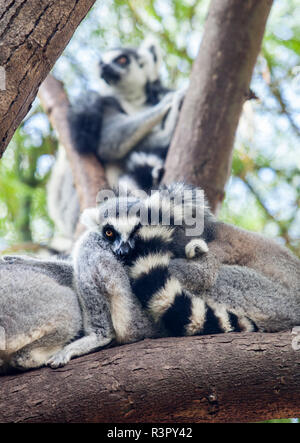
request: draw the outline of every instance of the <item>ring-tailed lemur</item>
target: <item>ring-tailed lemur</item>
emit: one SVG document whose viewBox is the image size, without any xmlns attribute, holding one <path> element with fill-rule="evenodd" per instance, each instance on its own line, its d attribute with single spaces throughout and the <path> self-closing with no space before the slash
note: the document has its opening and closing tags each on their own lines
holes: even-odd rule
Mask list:
<svg viewBox="0 0 300 443">
<path fill-rule="evenodd" d="M 128 277 L 123 266 L 111 251 L 110 246 L 96 232 L 87 232 L 78 240 L 73 262 L 58 260 L 40 260 L 28 257 L 14 256 L 7 256 L 0 260 L 0 375 L 15 369 L 24 370 L 47 365 L 56 368 L 65 365 L 71 358 L 89 353 L 107 345 L 114 341 L 118 343 L 128 343 L 148 337 L 155 337 L 160 334 L 156 327 L 132 294 Z"/>
<path fill-rule="evenodd" d="M 49 358 L 64 347 L 68 343 L 77 337 L 82 329 L 82 318 L 79 303 L 72 286 L 73 276 L 72 266 L 62 261 L 48 262 L 46 266 L 38 260 L 32 260 L 28 258 L 7 257 L 7 261 L 0 260 L 0 374 L 8 372 L 12 369 L 24 370 L 45 365 Z"/>
<path fill-rule="evenodd" d="M 176 195 L 184 190 L 185 186 L 179 184 L 162 190 L 169 190 L 169 204 L 163 193 L 162 200 L 156 199 L 154 194 L 141 202 L 133 196 L 130 200 L 122 198 L 111 199 L 101 205 L 99 209 L 87 211 L 83 214 L 83 220 L 94 229 L 98 230 L 111 245 L 112 251 L 123 259 L 124 264 L 128 265 L 134 293 L 151 314 L 155 320 L 161 320 L 169 333 L 179 335 L 224 332 L 243 330 L 262 330 L 275 331 L 284 326 L 289 327 L 300 322 L 300 261 L 286 249 L 278 245 L 273 241 L 217 221 L 210 212 L 207 206 L 203 207 L 204 229 L 201 237 L 190 240 L 182 226 L 176 226 L 176 222 L 182 218 L 182 205 L 176 203 Z M 155 225 L 143 224 L 141 214 L 144 208 L 155 210 L 150 212 L 158 223 Z M 168 204 L 171 209 L 170 226 L 163 226 L 158 216 Z M 178 257 L 195 257 L 197 246 L 201 255 L 202 266 L 187 260 L 178 260 Z M 246 310 L 241 308 L 244 303 L 244 296 L 251 297 L 254 305 Z M 187 201 L 187 206 L 197 207 L 198 201 L 193 198 Z M 201 298 L 187 295 L 186 288 L 194 294 L 200 292 Z M 224 289 L 219 286 L 220 276 L 225 280 Z M 234 281 L 229 281 L 228 276 L 234 275 Z M 239 293 L 241 302 L 234 298 Z M 183 287 L 179 282 L 178 278 L 184 281 Z M 195 283 L 193 286 L 193 273 L 195 273 Z M 156 191 L 158 196 L 163 191 Z M 285 303 L 289 304 L 283 309 Z"/>
<path fill-rule="evenodd" d="M 136 232 L 134 250 L 129 259 L 129 274 L 133 292 L 141 303 L 144 309 L 149 311 L 155 322 L 161 324 L 171 336 L 214 334 L 227 332 L 258 331 L 257 327 L 252 320 L 244 315 L 239 318 L 236 309 L 229 310 L 225 304 L 221 304 L 209 299 L 205 299 L 193 296 L 184 289 L 176 276 L 171 274 L 169 268 L 172 255 L 172 232 L 165 228 L 163 232 L 158 232 L 150 226 L 143 226 Z"/>
<path fill-rule="evenodd" d="M 117 343 L 131 342 L 146 337 L 158 337 L 167 335 L 167 331 L 151 321 L 146 310 L 142 309 L 139 300 L 133 296 L 125 266 L 116 256 L 122 255 L 134 269 L 142 248 L 148 257 L 152 253 L 154 245 L 158 255 L 166 254 L 164 281 L 169 281 L 175 301 L 177 295 L 184 303 L 184 310 L 176 312 L 177 303 L 169 305 L 168 285 L 161 293 L 167 304 L 167 309 L 162 311 L 168 319 L 165 325 L 169 330 L 168 335 L 183 333 L 187 335 L 234 330 L 253 329 L 255 324 L 259 331 L 273 332 L 287 329 L 300 324 L 300 261 L 286 249 L 266 238 L 216 221 L 209 213 L 205 218 L 206 226 L 202 240 L 208 243 L 209 249 L 196 259 L 169 259 L 170 249 L 174 255 L 179 254 L 178 249 L 170 240 L 170 228 L 158 226 L 140 226 L 136 219 L 121 220 L 118 216 L 110 221 L 119 236 L 112 243 L 110 231 L 104 230 L 105 223 L 98 208 L 86 210 L 82 218 L 91 228 L 79 241 L 74 252 L 73 263 L 36 260 L 24 257 L 8 257 L 0 263 L 0 342 L 0 372 L 6 370 L 7 366 L 27 369 L 47 364 L 54 367 L 65 365 L 72 357 L 86 354 L 108 344 L 115 338 Z M 157 288 L 161 287 L 163 279 L 157 274 Z M 157 268 L 157 262 L 150 269 L 146 266 L 146 274 Z M 182 238 L 181 249 L 185 250 L 186 241 Z M 3 350 L 3 329 L 7 336 Z M 153 301 L 153 280 L 150 295 Z M 122 210 L 122 200 L 118 206 Z M 180 229 L 175 227 L 173 234 Z M 187 304 L 184 295 L 190 300 Z"/>
<path fill-rule="evenodd" d="M 159 77 L 159 71 L 161 60 L 160 48 L 155 42 L 146 39 L 138 49 L 121 48 L 105 52 L 100 62 L 100 75 L 101 79 L 100 94 L 94 91 L 84 94 L 70 109 L 69 118 L 74 145 L 81 154 L 94 152 L 105 166 L 108 182 L 111 187 L 122 186 L 130 190 L 139 188 L 148 191 L 157 188 L 163 173 L 164 160 L 177 122 L 185 90 L 172 91 L 162 86 Z M 71 170 L 61 145 L 58 156 L 53 168 L 48 187 L 48 201 L 49 213 L 64 237 L 72 239 L 75 225 L 79 217 L 79 203 L 73 183 Z"/>
<path fill-rule="evenodd" d="M 169 269 L 171 258 L 192 258 L 208 252 L 207 240 L 213 240 L 213 227 L 209 230 L 203 229 L 203 237 L 191 238 L 185 234 L 186 221 L 184 211 L 191 215 L 187 208 L 190 207 L 192 213 L 200 203 L 197 198 L 196 189 L 179 184 L 171 186 L 162 188 L 141 202 L 135 197 L 130 198 L 124 197 L 111 200 L 101 205 L 102 218 L 98 210 L 86 211 L 83 215 L 83 221 L 91 226 L 91 219 L 93 218 L 94 227 L 101 223 L 102 237 L 107 239 L 116 255 L 122 258 L 124 264 L 128 267 L 133 293 L 152 317 L 169 335 L 184 335 L 207 334 L 235 331 L 253 331 L 257 329 L 254 322 L 245 316 L 238 317 L 233 308 L 230 312 L 222 305 L 215 302 L 209 302 L 191 295 L 181 285 L 175 275 L 171 275 Z M 204 205 L 201 209 L 206 223 L 212 218 L 203 200 Z M 170 226 L 162 226 L 163 211 L 167 210 L 169 216 Z M 143 225 L 141 213 L 143 209 L 147 217 L 147 223 Z M 185 191 L 189 191 L 189 196 L 183 201 Z M 157 224 L 151 224 L 155 219 Z"/>
<path fill-rule="evenodd" d="M 161 57 L 159 45 L 155 41 L 146 39 L 138 49 L 118 48 L 104 53 L 99 63 L 101 80 L 100 95 L 93 92 L 82 97 L 80 103 L 72 107 L 69 118 L 74 145 L 80 153 L 95 152 L 101 161 L 105 162 L 110 186 L 115 188 L 118 183 L 117 179 L 121 179 L 122 184 L 126 179 L 128 189 L 142 189 L 148 191 L 157 187 L 162 174 L 164 161 L 177 121 L 185 90 L 173 91 L 162 86 L 159 77 Z"/>
</svg>

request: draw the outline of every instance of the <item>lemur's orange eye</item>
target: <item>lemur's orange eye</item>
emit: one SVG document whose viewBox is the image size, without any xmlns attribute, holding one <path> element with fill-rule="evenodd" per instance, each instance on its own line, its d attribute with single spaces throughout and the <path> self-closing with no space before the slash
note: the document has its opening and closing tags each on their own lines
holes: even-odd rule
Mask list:
<svg viewBox="0 0 300 443">
<path fill-rule="evenodd" d="M 128 60 L 127 57 L 123 56 L 119 57 L 116 61 L 119 65 L 123 65 L 122 66 L 127 64 Z"/>
<path fill-rule="evenodd" d="M 114 233 L 111 229 L 107 229 L 105 232 L 105 234 L 108 238 L 112 238 L 114 234 Z"/>
</svg>

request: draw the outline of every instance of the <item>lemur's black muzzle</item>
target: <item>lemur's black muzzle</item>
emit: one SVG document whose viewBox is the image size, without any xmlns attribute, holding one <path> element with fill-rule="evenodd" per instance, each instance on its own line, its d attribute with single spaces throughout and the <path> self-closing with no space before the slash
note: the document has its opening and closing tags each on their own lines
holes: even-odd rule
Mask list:
<svg viewBox="0 0 300 443">
<path fill-rule="evenodd" d="M 120 80 L 120 76 L 118 72 L 109 64 L 100 64 L 101 72 L 101 78 L 103 78 L 108 84 L 112 83 L 116 83 Z"/>
<path fill-rule="evenodd" d="M 128 242 L 122 242 L 118 247 L 115 252 L 118 257 L 122 258 L 122 259 L 127 257 L 128 256 L 129 256 L 132 251 L 132 245 Z"/>
</svg>

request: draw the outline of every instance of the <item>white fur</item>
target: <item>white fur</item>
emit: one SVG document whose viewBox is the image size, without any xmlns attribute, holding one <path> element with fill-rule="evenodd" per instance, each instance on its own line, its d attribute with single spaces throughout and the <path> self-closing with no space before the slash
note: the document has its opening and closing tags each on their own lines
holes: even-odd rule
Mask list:
<svg viewBox="0 0 300 443">
<path fill-rule="evenodd" d="M 133 168 L 137 165 L 139 166 L 148 165 L 154 168 L 157 167 L 161 167 L 163 164 L 163 160 L 162 162 L 161 158 L 156 155 L 152 154 L 148 154 L 144 152 L 135 152 L 131 155 L 129 163 L 129 167 Z"/>
<path fill-rule="evenodd" d="M 144 257 L 139 257 L 135 263 L 130 269 L 130 276 L 133 278 L 137 278 L 141 276 L 142 274 L 146 274 L 154 268 L 155 268 L 159 266 L 168 266 L 170 261 L 170 254 L 166 253 L 167 254 L 150 254 Z"/>
<path fill-rule="evenodd" d="M 176 295 L 181 293 L 182 289 L 180 284 L 178 280 L 174 277 L 170 277 L 165 284 L 163 288 L 158 291 L 151 299 L 148 305 L 148 308 L 156 323 L 160 318 L 166 311 L 174 302 Z"/>
<path fill-rule="evenodd" d="M 122 173 L 122 169 L 120 165 L 116 162 L 115 163 L 107 164 L 105 167 L 105 172 L 107 181 L 111 189 L 112 188 L 113 189 L 117 187 L 118 185 L 119 177 L 120 177 Z"/>
<path fill-rule="evenodd" d="M 221 328 L 226 332 L 232 332 L 233 330 L 232 326 L 230 322 L 229 315 L 225 305 L 220 304 L 214 302 L 210 300 L 209 303 L 210 308 L 214 311 L 214 314 L 218 317 Z"/>
<path fill-rule="evenodd" d="M 186 222 L 185 221 L 186 217 L 191 217 L 192 211 L 196 209 L 198 218 L 202 212 L 203 216 L 207 205 L 204 197 L 203 190 L 197 189 L 195 194 L 190 189 L 186 189 L 185 185 L 179 183 L 171 186 L 167 189 L 154 192 L 148 198 L 145 203 L 149 208 L 153 208 L 157 210 L 162 209 L 166 215 L 168 212 L 174 219 L 175 225 L 180 225 Z"/>
<path fill-rule="evenodd" d="M 7 354 L 11 354 L 14 353 L 28 345 L 42 338 L 55 330 L 56 325 L 54 320 L 53 323 L 48 323 L 44 325 L 41 328 L 30 331 L 25 334 L 19 334 L 13 337 L 7 338 L 6 348 L 4 352 Z"/>
<path fill-rule="evenodd" d="M 252 323 L 248 318 L 244 316 L 245 317 L 239 317 L 239 325 L 242 331 L 247 332 L 253 332 L 254 330 L 253 324 Z"/>
<path fill-rule="evenodd" d="M 111 294 L 110 304 L 111 310 L 112 321 L 118 343 L 125 343 L 128 339 L 131 332 L 132 313 L 130 301 L 125 297 L 121 297 L 117 291 L 116 293 Z"/>
<path fill-rule="evenodd" d="M 151 81 L 155 81 L 159 77 L 159 73 L 162 59 L 162 55 L 159 43 L 153 36 L 148 36 L 142 43 L 138 51 L 139 55 L 143 57 L 143 59 L 145 66 L 145 70 L 147 74 L 147 78 Z M 151 46 L 153 46 L 157 57 L 157 61 L 155 62 L 152 54 L 150 50 Z"/>
<path fill-rule="evenodd" d="M 136 226 L 140 223 L 140 219 L 136 216 L 126 216 L 117 218 L 109 217 L 104 221 L 107 223 L 113 226 L 115 230 L 119 233 L 123 241 L 127 241 L 130 235 Z"/>
<path fill-rule="evenodd" d="M 138 188 L 138 185 L 136 181 L 128 174 L 125 174 L 121 176 L 120 177 L 117 184 L 119 188 L 120 191 L 125 193 L 129 193 L 133 194 Z"/>
<path fill-rule="evenodd" d="M 99 210 L 98 208 L 88 208 L 83 211 L 83 212 L 80 218 L 81 223 L 85 226 L 92 230 L 93 230 L 99 231 L 99 219 L 100 215 Z"/>
<path fill-rule="evenodd" d="M 209 249 L 206 242 L 202 239 L 201 238 L 197 238 L 192 240 L 185 246 L 185 251 L 186 257 L 191 259 L 192 258 L 196 257 L 199 253 L 206 253 L 210 250 Z"/>
<path fill-rule="evenodd" d="M 29 367 L 35 366 L 38 367 L 44 365 L 49 359 L 51 357 L 58 352 L 62 350 L 62 346 L 53 346 L 51 347 L 45 347 L 35 348 L 30 352 L 31 362 L 29 360 L 28 364 L 30 365 Z"/>
<path fill-rule="evenodd" d="M 168 243 L 172 241 L 172 237 L 174 229 L 175 228 L 166 227 L 158 225 L 148 225 L 146 226 L 142 226 L 139 230 L 139 235 L 142 239 L 147 240 L 151 239 L 155 237 L 159 237 L 162 240 Z"/>
<path fill-rule="evenodd" d="M 200 332 L 203 328 L 206 316 L 206 312 L 205 303 L 203 299 L 199 297 L 193 297 L 192 300 L 192 313 L 188 323 L 186 327 L 186 334 L 189 335 L 194 335 Z"/>
</svg>

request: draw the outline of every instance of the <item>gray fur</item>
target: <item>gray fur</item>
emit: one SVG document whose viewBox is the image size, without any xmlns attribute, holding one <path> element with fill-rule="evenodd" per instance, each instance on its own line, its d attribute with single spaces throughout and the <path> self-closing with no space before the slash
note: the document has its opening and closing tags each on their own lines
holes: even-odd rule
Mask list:
<svg viewBox="0 0 300 443">
<path fill-rule="evenodd" d="M 223 265 L 220 269 L 216 283 L 204 296 L 210 299 L 226 304 L 229 308 L 235 309 L 247 316 L 254 321 L 259 331 L 266 332 L 275 332 L 288 329 L 300 324 L 300 288 L 298 285 L 298 292 L 287 288 L 283 285 L 272 281 L 266 277 L 247 267 Z"/>
<path fill-rule="evenodd" d="M 25 370 L 42 366 L 46 364 L 54 368 L 65 365 L 71 358 L 89 353 L 109 344 L 114 340 L 118 343 L 131 342 L 147 337 L 156 337 L 158 332 L 148 316 L 133 299 L 128 278 L 124 269 L 98 234 L 87 231 L 78 242 L 75 249 L 73 263 L 56 260 L 43 261 L 27 257 L 9 256 L 0 261 L 0 327 L 4 329 L 6 341 L 5 349 L 0 350 L 0 374 L 14 369 Z"/>
<path fill-rule="evenodd" d="M 196 296 L 219 303 L 225 304 L 227 309 L 235 312 L 240 316 L 246 316 L 253 320 L 260 331 L 265 332 L 275 332 L 289 329 L 300 324 L 300 282 L 293 288 L 288 288 L 284 285 L 273 281 L 248 267 L 233 265 L 222 265 L 214 266 L 214 262 L 203 255 L 201 258 L 189 261 L 182 259 L 173 259 L 170 264 L 170 272 L 178 278 L 182 286 Z"/>
<path fill-rule="evenodd" d="M 63 266 L 61 274 L 58 266 L 55 271 L 51 263 L 49 273 L 46 266 L 41 272 L 35 261 L 25 262 L 14 262 L 10 263 L 0 260 L 0 325 L 5 333 L 5 344 L 4 349 L 0 350 L 0 373 L 13 368 L 25 370 L 43 365 L 51 355 L 61 349 L 79 333 L 82 327 L 81 314 L 77 297 L 70 283 L 69 274 Z"/>
</svg>

